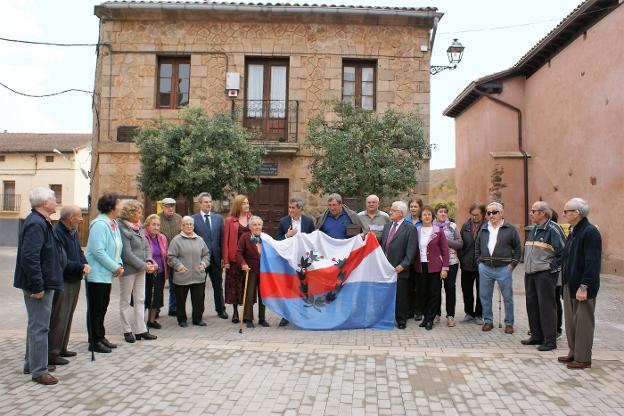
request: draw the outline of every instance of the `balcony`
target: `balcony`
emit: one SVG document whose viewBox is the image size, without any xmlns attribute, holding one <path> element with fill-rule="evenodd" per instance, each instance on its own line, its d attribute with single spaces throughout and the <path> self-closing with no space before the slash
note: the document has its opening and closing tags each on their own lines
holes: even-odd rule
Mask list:
<svg viewBox="0 0 624 416">
<path fill-rule="evenodd" d="M 11 194 L 0 194 L 0 209 L 5 212 L 19 212 L 21 204 L 21 195 L 15 194 L 9 193 Z"/>
<path fill-rule="evenodd" d="M 254 143 L 263 146 L 271 154 L 295 154 L 299 150 L 298 133 L 299 102 L 295 100 L 286 101 L 282 100 L 233 100 L 232 105 L 232 115 L 234 119 L 252 132 Z"/>
</svg>

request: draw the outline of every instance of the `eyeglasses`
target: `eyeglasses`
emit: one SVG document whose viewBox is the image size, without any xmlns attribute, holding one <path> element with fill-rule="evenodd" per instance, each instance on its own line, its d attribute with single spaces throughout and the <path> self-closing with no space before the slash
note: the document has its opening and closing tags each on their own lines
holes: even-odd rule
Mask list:
<svg viewBox="0 0 624 416">
<path fill-rule="evenodd" d="M 530 212 L 534 214 L 534 213 L 538 212 L 542 212 L 545 210 L 541 209 L 531 209 Z"/>
<path fill-rule="evenodd" d="M 486 213 L 488 216 L 493 215 L 495 215 L 499 213 L 501 211 L 495 210 L 497 211 L 487 211 Z"/>
<path fill-rule="evenodd" d="M 564 208 L 563 213 L 565 214 L 569 212 L 575 212 L 578 211 L 574 209 L 570 210 L 565 210 Z"/>
</svg>

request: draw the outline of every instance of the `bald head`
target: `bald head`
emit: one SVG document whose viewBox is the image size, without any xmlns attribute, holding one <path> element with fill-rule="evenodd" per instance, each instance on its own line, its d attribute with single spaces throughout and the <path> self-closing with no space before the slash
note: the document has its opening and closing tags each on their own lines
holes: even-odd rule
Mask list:
<svg viewBox="0 0 624 416">
<path fill-rule="evenodd" d="M 78 226 L 82 221 L 82 215 L 81 208 L 75 205 L 68 205 L 62 207 L 60 214 L 60 221 L 64 223 L 68 228 L 74 228 Z"/>
</svg>

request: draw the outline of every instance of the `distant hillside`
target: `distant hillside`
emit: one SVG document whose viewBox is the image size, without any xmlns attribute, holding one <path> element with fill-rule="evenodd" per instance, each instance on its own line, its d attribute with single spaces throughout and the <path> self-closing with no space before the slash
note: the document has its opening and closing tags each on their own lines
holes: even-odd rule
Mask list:
<svg viewBox="0 0 624 416">
<path fill-rule="evenodd" d="M 430 171 L 429 202 L 433 206 L 439 203 L 446 203 L 449 207 L 449 216 L 454 219 L 455 217 L 456 189 L 454 179 L 454 168 L 445 169 L 431 170 Z"/>
</svg>

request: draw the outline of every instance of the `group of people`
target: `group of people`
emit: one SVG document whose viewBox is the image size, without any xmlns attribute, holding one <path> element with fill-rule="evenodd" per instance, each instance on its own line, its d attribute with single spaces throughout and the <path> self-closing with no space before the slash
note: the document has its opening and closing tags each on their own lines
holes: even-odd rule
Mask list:
<svg viewBox="0 0 624 416">
<path fill-rule="evenodd" d="M 226 304 L 232 305 L 232 323 L 254 327 L 253 304 L 258 303 L 258 325 L 268 327 L 259 286 L 263 220 L 252 214 L 247 196 L 235 196 L 226 219 L 212 210 L 212 196 L 205 192 L 198 195 L 199 212 L 183 217 L 175 212 L 176 200 L 168 197 L 161 200 L 162 212 L 143 219 L 144 206 L 137 200 L 123 200 L 113 192 L 102 195 L 96 204 L 100 214 L 90 223 L 86 254 L 82 250 L 76 233 L 82 217 L 79 207 L 63 206 L 58 223 L 52 226 L 51 215 L 56 212 L 56 197 L 49 188 L 35 188 L 30 192 L 31 213 L 24 222 L 19 239 L 14 286 L 23 290 L 28 317 L 24 371 L 40 384 L 55 384 L 59 380 L 50 374 L 57 365 L 65 365 L 76 352 L 68 350 L 69 335 L 83 277 L 86 291 L 89 351 L 109 354 L 118 346 L 107 339 L 104 325 L 113 281 L 119 279 L 119 314 L 125 342 L 158 339 L 149 329 L 160 329 L 159 314 L 164 305 L 165 282 L 169 283 L 168 316 L 176 316 L 179 327 L 187 327 L 186 299 L 190 291 L 192 325 L 203 326 L 206 281 L 210 277 L 216 316 L 229 320 Z M 512 272 L 521 259 L 522 249 L 518 232 L 504 217 L 504 207 L 498 202 L 470 207 L 470 219 L 460 228 L 450 219 L 447 205 L 427 206 L 419 200 L 393 202 L 388 214 L 379 209 L 380 201 L 376 195 L 366 197 L 366 209 L 358 213 L 348 208 L 337 193 L 327 196 L 327 209 L 316 220 L 304 214 L 304 200 L 293 196 L 288 202 L 288 215 L 280 220 L 275 239 L 280 240 L 319 230 L 336 239 L 374 235 L 397 274 L 396 325 L 403 330 L 412 317 L 429 331 L 441 320 L 442 288 L 445 293 L 446 324 L 455 327 L 456 279 L 460 266 L 465 315 L 463 321 L 480 323 L 483 331 L 493 330 L 492 295 L 497 281 L 505 303 L 505 334 L 514 332 Z M 563 213 L 573 229 L 567 240 L 547 204 L 538 200 L 529 213 L 535 225 L 527 235 L 524 253 L 527 307 L 531 337 L 521 343 L 547 350 L 556 348 L 558 293 L 563 293 L 569 354 L 559 359 L 571 368 L 590 367 L 595 303 L 599 282 L 600 260 L 600 233 L 587 221 L 588 207 L 586 202 L 576 197 L 567 203 Z M 278 326 L 290 324 L 283 318 Z"/>
</svg>

